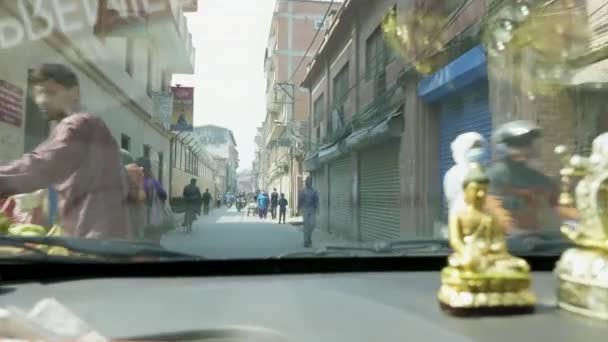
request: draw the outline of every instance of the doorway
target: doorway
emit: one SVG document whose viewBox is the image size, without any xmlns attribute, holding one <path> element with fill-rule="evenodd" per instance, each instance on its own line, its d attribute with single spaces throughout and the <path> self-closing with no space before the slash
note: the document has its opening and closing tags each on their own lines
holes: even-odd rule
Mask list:
<svg viewBox="0 0 608 342">
<path fill-rule="evenodd" d="M 31 91 L 31 75 L 34 69 L 28 69 L 27 89 L 26 104 L 25 129 L 24 152 L 28 153 L 45 140 L 46 140 L 50 133 L 50 127 L 47 119 L 33 99 L 33 95 Z"/>
</svg>

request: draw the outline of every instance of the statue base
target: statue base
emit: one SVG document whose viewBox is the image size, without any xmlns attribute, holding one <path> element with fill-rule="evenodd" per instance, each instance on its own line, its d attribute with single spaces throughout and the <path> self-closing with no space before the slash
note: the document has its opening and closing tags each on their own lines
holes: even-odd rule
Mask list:
<svg viewBox="0 0 608 342">
<path fill-rule="evenodd" d="M 556 266 L 555 272 L 557 279 L 557 296 L 559 308 L 578 314 L 598 319 L 608 320 L 608 251 L 604 251 L 596 249 L 576 247 L 569 249 L 563 253 Z"/>
<path fill-rule="evenodd" d="M 505 315 L 526 314 L 534 312 L 536 299 L 534 294 L 530 290 L 525 289 L 514 292 L 472 292 L 459 290 L 443 284 L 439 291 L 438 298 L 441 309 L 455 316 Z"/>
</svg>

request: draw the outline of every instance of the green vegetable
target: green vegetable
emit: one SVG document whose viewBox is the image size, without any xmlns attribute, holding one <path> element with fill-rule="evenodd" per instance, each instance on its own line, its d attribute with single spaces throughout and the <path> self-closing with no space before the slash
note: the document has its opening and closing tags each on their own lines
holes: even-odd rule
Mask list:
<svg viewBox="0 0 608 342">
<path fill-rule="evenodd" d="M 24 236 L 43 236 L 47 233 L 45 228 L 41 226 L 37 225 L 29 224 L 20 224 L 11 226 L 8 230 L 9 235 Z"/>
</svg>

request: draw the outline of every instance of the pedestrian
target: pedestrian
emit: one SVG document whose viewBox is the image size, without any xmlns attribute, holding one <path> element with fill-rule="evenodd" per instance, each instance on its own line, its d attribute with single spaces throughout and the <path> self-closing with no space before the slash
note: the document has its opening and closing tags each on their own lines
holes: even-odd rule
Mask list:
<svg viewBox="0 0 608 342">
<path fill-rule="evenodd" d="M 149 233 L 154 233 L 150 231 L 146 232 L 148 230 L 160 228 L 163 224 L 165 212 L 165 204 L 168 196 L 167 193 L 158 180 L 154 178 L 150 160 L 143 157 L 138 158 L 136 163 L 143 169 L 144 175 L 144 189 L 146 197 L 145 204 L 145 214 L 146 220 L 144 229 L 139 229 L 138 233 L 140 238 L 144 238 Z"/>
<path fill-rule="evenodd" d="M 300 191 L 298 198 L 298 211 L 302 213 L 304 222 L 303 235 L 303 241 L 304 247 L 308 248 L 312 247 L 312 233 L 316 225 L 316 217 L 319 201 L 319 196 L 317 191 L 312 186 L 312 179 L 310 176 L 306 178 L 304 189 Z"/>
<path fill-rule="evenodd" d="M 210 192 L 209 194 L 209 189 L 206 189 L 204 194 L 202 195 L 203 209 L 204 215 L 208 215 L 209 213 L 209 209 L 210 203 L 212 199 Z"/>
<path fill-rule="evenodd" d="M 196 218 L 197 213 L 200 213 L 200 209 L 201 205 L 202 197 L 200 190 L 196 184 L 197 180 L 194 178 L 192 178 L 190 184 L 186 185 L 183 190 L 183 194 L 185 213 L 183 225 L 186 229 L 187 232 L 191 232 L 193 223 Z"/>
<path fill-rule="evenodd" d="M 496 144 L 497 157 L 495 163 L 488 169 L 487 173 L 490 179 L 490 195 L 500 199 L 500 209 L 506 210 L 509 216 L 507 219 L 503 219 L 506 231 L 510 234 L 522 234 L 547 230 L 559 231 L 562 219 L 578 220 L 578 213 L 570 208 L 558 206 L 560 188 L 552 179 L 539 171 L 533 166 L 540 153 L 540 147 L 539 143 L 542 136 L 542 130 L 531 122 L 521 120 L 507 123 L 497 129 L 493 136 L 493 140 Z M 500 213 L 494 213 L 500 220 Z"/>
<path fill-rule="evenodd" d="M 281 224 L 281 218 L 284 225 L 286 222 L 286 214 L 288 203 L 287 199 L 285 197 L 284 193 L 280 193 L 280 198 L 278 202 L 279 210 L 279 224 Z"/>
<path fill-rule="evenodd" d="M 260 219 L 266 219 L 267 217 L 269 201 L 268 195 L 264 192 L 263 192 L 258 195 L 258 207 L 259 215 Z"/>
<path fill-rule="evenodd" d="M 271 216 L 272 220 L 276 219 L 278 203 L 279 199 L 279 195 L 276 188 L 274 188 L 272 194 L 271 192 L 270 200 Z"/>
<path fill-rule="evenodd" d="M 50 136 L 30 153 L 24 155 L 19 159 L 0 165 L 0 193 L 8 195 L 34 192 L 40 189 L 52 188 L 58 197 L 58 223 L 67 235 L 75 237 L 114 239 L 133 239 L 133 233 L 129 221 L 127 201 L 129 190 L 127 183 L 127 173 L 123 165 L 119 146 L 103 120 L 97 116 L 80 110 L 80 88 L 77 75 L 69 68 L 61 64 L 44 64 L 30 72 L 31 93 L 34 101 L 50 122 L 55 120 L 56 124 L 52 130 Z"/>
<path fill-rule="evenodd" d="M 144 172 L 143 168 L 136 164 L 129 152 L 125 150 L 121 150 L 123 164 L 127 170 L 129 193 L 131 194 L 135 194 L 135 196 L 129 196 L 127 200 L 127 205 L 131 226 L 135 233 L 144 228 L 146 220 L 145 207 L 146 194 L 144 188 Z"/>
<path fill-rule="evenodd" d="M 485 150 L 486 142 L 482 135 L 476 132 L 468 132 L 462 134 L 455 138 L 451 145 L 452 154 L 455 165 L 446 172 L 443 182 L 444 194 L 449 213 L 451 213 L 465 206 L 462 185 L 465 177 L 468 173 L 471 163 L 475 162 L 477 163 L 482 162 L 485 155 Z"/>
</svg>

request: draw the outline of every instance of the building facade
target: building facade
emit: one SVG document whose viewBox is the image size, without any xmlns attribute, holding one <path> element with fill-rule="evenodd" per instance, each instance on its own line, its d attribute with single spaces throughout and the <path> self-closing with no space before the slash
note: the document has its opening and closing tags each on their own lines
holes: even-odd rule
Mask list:
<svg viewBox="0 0 608 342">
<path fill-rule="evenodd" d="M 254 159 L 252 163 L 252 171 L 254 179 L 254 185 L 255 191 L 264 188 L 263 171 L 263 161 L 262 156 L 263 146 L 262 141 L 263 131 L 263 127 L 258 127 L 254 141 L 255 148 L 254 155 Z"/>
<path fill-rule="evenodd" d="M 310 90 L 310 153 L 303 167 L 312 174 L 315 187 L 320 193 L 319 223 L 321 228 L 346 239 L 367 241 L 399 238 L 401 234 L 400 191 L 400 149 L 403 131 L 404 94 L 399 78 L 404 66 L 403 61 L 389 49 L 383 37 L 382 21 L 386 14 L 396 5 L 396 1 L 346 1 L 337 12 L 335 20 L 331 23 L 322 47 L 311 62 L 302 85 Z"/>
<path fill-rule="evenodd" d="M 212 125 L 207 125 L 194 128 L 194 134 L 197 138 L 200 144 L 212 155 L 219 159 L 225 160 L 225 172 L 218 169 L 218 172 L 225 173 L 225 179 L 226 185 L 222 189 L 223 191 L 236 192 L 238 187 L 237 172 L 239 165 L 239 157 L 236 142 L 232 131 L 226 128 Z"/>
<path fill-rule="evenodd" d="M 308 132 L 307 127 L 309 108 L 307 91 L 299 86 L 306 73 L 306 65 L 321 43 L 330 19 L 340 6 L 339 2 L 278 0 L 273 14 L 264 61 L 267 85 L 266 91 L 267 103 L 267 113 L 261 133 L 261 159 L 259 163 L 261 178 L 258 184 L 262 190 L 270 191 L 275 188 L 285 194 L 294 208 L 297 201 L 297 192 L 303 187 L 303 171 L 301 165 L 303 159 Z"/>
<path fill-rule="evenodd" d="M 19 0 L 0 2 L 0 21 L 5 28 L 0 35 L 0 56 L 6 65 L 0 69 L 0 79 L 3 86 L 14 91 L 20 104 L 11 115 L 15 120 L 0 120 L 0 138 L 5 142 L 0 147 L 0 160 L 5 161 L 16 158 L 31 150 L 48 136 L 49 125 L 29 95 L 29 70 L 45 63 L 58 63 L 66 65 L 75 71 L 80 81 L 82 110 L 91 112 L 101 117 L 109 128 L 120 147 L 130 152 L 134 158 L 144 157 L 152 162 L 153 173 L 174 197 L 180 197 L 182 187 L 193 177 L 203 180 L 209 177 L 211 162 L 202 158 L 195 160 L 192 156 L 197 154 L 192 146 L 183 143 L 182 139 L 154 120 L 153 93 L 170 91 L 172 73 L 194 73 L 194 49 L 184 13 L 196 9 L 196 1 L 190 1 L 188 7 L 183 7 L 181 1 L 169 0 L 150 1 L 148 7 L 140 7 L 141 2 L 128 0 L 117 1 L 97 0 L 67 0 L 60 2 L 44 1 L 32 2 Z"/>
<path fill-rule="evenodd" d="M 172 198 L 182 198 L 184 187 L 190 183 L 192 179 L 196 179 L 198 187 L 203 191 L 206 189 L 213 193 L 216 187 L 216 176 L 218 172 L 217 164 L 213 156 L 204 147 L 193 134 L 189 133 L 185 135 L 181 134 L 175 134 L 171 141 L 171 186 L 169 190 Z M 218 171 L 223 172 L 223 169 Z"/>
<path fill-rule="evenodd" d="M 559 160 L 552 152 L 556 144 L 566 144 L 574 151 L 588 150 L 591 139 L 608 127 L 602 127 L 605 108 L 599 101 L 606 79 L 599 79 L 601 64 L 607 55 L 603 41 L 606 37 L 596 17 L 603 9 L 595 0 L 581 1 L 576 10 L 566 10 L 571 1 L 554 1 L 551 10 L 569 15 L 561 19 L 571 33 L 578 27 L 592 27 L 591 36 L 572 43 L 556 33 L 555 41 L 563 38 L 566 51 L 579 51 L 582 43 L 587 54 L 571 55 L 562 51 L 547 50 L 543 60 L 529 55 L 530 48 L 506 49 L 510 54 L 496 53 L 491 41 L 485 41 L 482 33 L 491 28 L 493 22 L 501 22 L 502 6 L 522 6 L 505 2 L 480 0 L 435 2 L 419 0 L 349 1 L 341 6 L 328 30 L 322 46 L 310 64 L 302 85 L 309 89 L 309 149 L 303 168 L 312 174 L 316 188 L 320 191 L 321 205 L 318 221 L 322 229 L 354 241 L 392 240 L 438 235 L 446 217 L 442 188 L 444 174 L 453 165 L 450 144 L 458 134 L 475 130 L 489 139 L 496 127 L 510 120 L 527 119 L 536 122 L 545 131 L 538 168 L 551 176 L 558 176 Z M 548 65 L 555 68 L 571 68 L 541 87 L 529 77 Z M 523 11 L 522 20 L 543 18 L 541 9 L 514 7 L 513 11 Z M 397 33 L 399 25 L 408 29 Z M 551 56 L 562 56 L 557 60 L 550 60 Z M 547 39 L 538 32 L 539 40 Z"/>
</svg>

